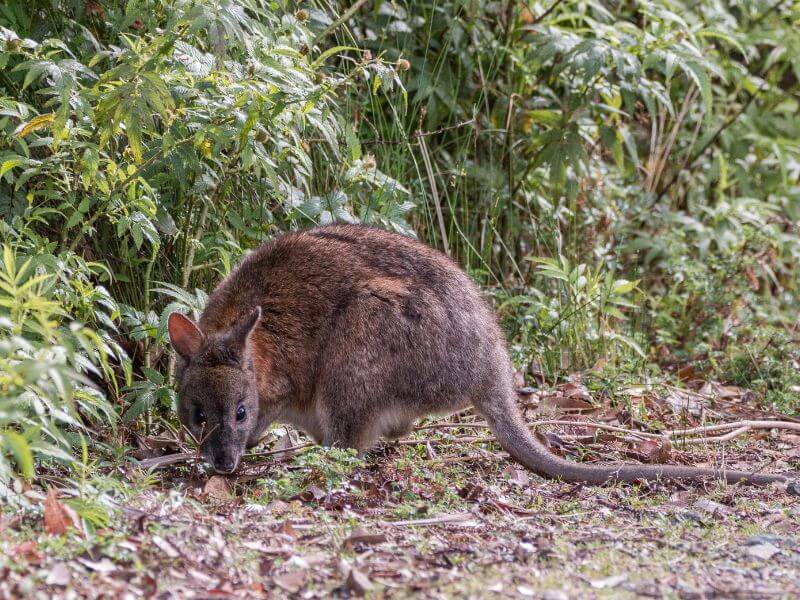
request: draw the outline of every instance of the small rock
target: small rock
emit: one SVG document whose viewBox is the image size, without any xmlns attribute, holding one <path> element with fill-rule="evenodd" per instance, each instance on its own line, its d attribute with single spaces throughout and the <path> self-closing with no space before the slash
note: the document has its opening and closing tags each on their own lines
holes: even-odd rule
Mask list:
<svg viewBox="0 0 800 600">
<path fill-rule="evenodd" d="M 51 570 L 46 579 L 46 585 L 66 586 L 70 583 L 71 577 L 71 572 L 65 563 L 56 563 Z"/>
<path fill-rule="evenodd" d="M 532 597 L 535 595 L 535 591 L 531 588 L 527 586 L 521 585 L 516 588 L 518 594 L 525 597 Z"/>
<path fill-rule="evenodd" d="M 768 560 L 780 552 L 780 549 L 770 543 L 764 543 L 760 544 L 756 544 L 748 547 L 746 553 L 750 556 L 763 560 Z"/>
<path fill-rule="evenodd" d="M 542 596 L 543 600 L 569 600 L 567 593 L 561 590 L 551 589 L 544 592 Z"/>
<path fill-rule="evenodd" d="M 628 576 L 624 574 L 622 575 L 618 575 L 599 580 L 594 580 L 590 582 L 591 586 L 597 589 L 606 589 L 615 587 L 627 580 Z"/>
<path fill-rule="evenodd" d="M 307 576 L 307 572 L 303 570 L 297 570 L 275 577 L 273 580 L 277 586 L 290 593 L 296 593 L 302 588 L 305 583 Z"/>
<path fill-rule="evenodd" d="M 373 589 L 373 585 L 367 576 L 356 568 L 352 568 L 345 583 L 345 587 L 353 593 L 357 595 L 363 595 Z"/>
<path fill-rule="evenodd" d="M 520 542 L 515 551 L 515 558 L 521 562 L 527 562 L 530 558 L 536 554 L 537 550 L 536 546 L 531 543 L 527 542 Z"/>
<path fill-rule="evenodd" d="M 729 507 L 714 501 L 705 498 L 697 500 L 694 504 L 695 508 L 708 514 L 714 516 L 722 516 L 730 511 Z"/>
<path fill-rule="evenodd" d="M 767 543 L 774 544 L 779 544 L 787 540 L 778 536 L 772 535 L 755 535 L 757 536 L 752 536 L 746 539 L 744 543 L 745 545 L 750 546 Z"/>
</svg>

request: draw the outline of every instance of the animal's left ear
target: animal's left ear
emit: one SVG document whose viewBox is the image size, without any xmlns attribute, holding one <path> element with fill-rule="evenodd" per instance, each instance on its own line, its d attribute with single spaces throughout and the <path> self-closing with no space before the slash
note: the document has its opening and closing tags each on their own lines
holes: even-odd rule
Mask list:
<svg viewBox="0 0 800 600">
<path fill-rule="evenodd" d="M 199 351 L 204 339 L 204 335 L 193 321 L 187 317 L 177 312 L 174 312 L 169 315 L 168 322 L 168 331 L 170 340 L 173 346 L 180 356 L 187 361 Z"/>
<path fill-rule="evenodd" d="M 257 306 L 244 316 L 239 319 L 231 328 L 227 336 L 229 343 L 234 347 L 239 350 L 243 349 L 246 343 L 248 338 L 259 322 L 261 317 L 261 308 Z"/>
</svg>

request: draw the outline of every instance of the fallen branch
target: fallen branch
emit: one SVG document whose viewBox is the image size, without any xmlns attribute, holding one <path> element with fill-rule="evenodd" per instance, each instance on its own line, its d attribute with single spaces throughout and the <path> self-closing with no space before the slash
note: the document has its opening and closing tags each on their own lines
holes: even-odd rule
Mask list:
<svg viewBox="0 0 800 600">
<path fill-rule="evenodd" d="M 669 430 L 661 433 L 645 432 L 609 424 L 586 421 L 576 421 L 559 419 L 535 421 L 530 424 L 533 428 L 545 425 L 582 426 L 617 432 L 650 439 L 672 439 L 684 436 L 692 436 L 716 431 L 741 430 L 736 436 L 727 435 L 693 439 L 679 440 L 685 443 L 697 443 L 730 440 L 747 430 L 764 429 L 780 429 L 800 431 L 800 423 L 788 421 L 756 420 L 744 420 L 727 423 L 683 429 Z M 485 422 L 477 423 L 443 423 L 427 425 L 415 428 L 415 431 L 440 428 L 489 428 Z M 414 440 L 401 440 L 409 444 Z M 490 441 L 495 438 L 487 438 L 486 441 Z"/>
<path fill-rule="evenodd" d="M 162 468 L 170 465 L 187 462 L 191 462 L 199 458 L 196 453 L 182 452 L 142 460 L 138 462 L 136 466 L 145 469 Z"/>
<path fill-rule="evenodd" d="M 663 433 L 669 437 L 673 437 L 683 435 L 690 435 L 706 433 L 716 431 L 722 431 L 746 427 L 750 429 L 783 429 L 800 431 L 800 423 L 788 421 L 756 420 L 742 420 L 740 421 L 685 429 L 668 431 Z"/>
<path fill-rule="evenodd" d="M 396 527 L 407 526 L 426 526 L 450 523 L 456 523 L 475 519 L 475 515 L 472 513 L 458 513 L 460 514 L 446 515 L 424 519 L 397 521 L 383 521 L 383 525 Z"/>
<path fill-rule="evenodd" d="M 676 441 L 688 445 L 726 442 L 734 439 L 752 430 L 777 429 L 800 431 L 800 423 L 785 421 L 757 420 L 746 420 L 706 426 L 666 431 L 662 433 L 643 432 L 619 426 L 593 422 L 555 419 L 535 421 L 530 425 L 537 427 L 545 425 L 580 426 L 620 433 L 637 438 Z M 179 463 L 196 461 L 200 458 L 196 453 L 182 452 L 138 461 L 138 466 L 144 469 L 161 468 Z M 482 443 L 496 441 L 496 436 L 457 436 L 447 439 L 438 440 L 410 439 L 397 440 L 394 444 L 402 446 L 412 446 L 422 444 L 433 444 L 440 445 L 454 442 L 467 443 Z M 316 445 L 312 442 L 307 442 L 286 448 L 249 453 L 244 458 L 269 456 L 287 453 L 291 454 Z M 417 427 L 415 431 L 434 429 L 461 428 L 488 428 L 487 423 L 439 423 Z M 439 464 L 445 462 L 459 462 L 446 458 L 427 460 L 425 464 Z M 698 437 L 695 436 L 719 431 L 728 431 L 722 435 Z M 459 457 L 459 461 L 475 460 L 482 457 Z"/>
</svg>

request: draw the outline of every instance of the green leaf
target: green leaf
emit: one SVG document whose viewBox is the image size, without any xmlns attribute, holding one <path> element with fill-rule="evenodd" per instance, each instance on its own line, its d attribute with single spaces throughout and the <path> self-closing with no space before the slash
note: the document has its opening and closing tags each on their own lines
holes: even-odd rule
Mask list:
<svg viewBox="0 0 800 600">
<path fill-rule="evenodd" d="M 316 70 L 322 66 L 327 59 L 335 54 L 344 52 L 349 51 L 359 51 L 359 48 L 350 46 L 336 46 L 326 50 L 318 57 L 314 61 L 311 65 L 312 70 Z"/>
<path fill-rule="evenodd" d="M 0 178 L 12 169 L 22 164 L 24 160 L 21 158 L 16 158 L 4 161 L 0 167 Z"/>
<path fill-rule="evenodd" d="M 13 431 L 7 429 L 0 432 L 0 440 L 10 450 L 14 457 L 17 465 L 18 471 L 28 480 L 32 479 L 34 475 L 34 466 L 33 455 L 27 439 L 21 435 Z"/>
<path fill-rule="evenodd" d="M 16 130 L 15 135 L 20 138 L 22 138 L 38 130 L 48 127 L 54 120 L 56 115 L 53 113 L 47 113 L 40 115 L 23 124 Z"/>
</svg>

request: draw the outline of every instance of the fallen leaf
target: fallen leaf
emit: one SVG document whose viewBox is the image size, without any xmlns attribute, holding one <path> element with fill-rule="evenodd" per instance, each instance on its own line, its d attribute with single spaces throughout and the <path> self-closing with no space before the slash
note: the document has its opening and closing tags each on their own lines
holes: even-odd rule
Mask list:
<svg viewBox="0 0 800 600">
<path fill-rule="evenodd" d="M 569 394 L 562 391 L 552 394 L 542 396 L 539 406 L 539 411 L 544 411 L 555 408 L 557 412 L 577 412 L 584 413 L 596 411 L 597 407 L 590 402 L 592 396 L 578 388 L 569 390 Z"/>
<path fill-rule="evenodd" d="M 273 582 L 282 589 L 290 593 L 297 593 L 303 586 L 307 578 L 307 571 L 303 570 L 295 570 L 273 578 Z"/>
<path fill-rule="evenodd" d="M 672 447 L 670 442 L 666 438 L 662 440 L 649 439 L 638 441 L 634 444 L 637 456 L 636 457 L 647 463 L 656 463 L 661 464 L 670 462 Z"/>
<path fill-rule="evenodd" d="M 64 535 L 69 528 L 78 524 L 77 514 L 59 501 L 56 492 L 54 488 L 49 488 L 44 504 L 44 523 L 45 531 L 51 535 Z"/>
<path fill-rule="evenodd" d="M 666 401 L 676 415 L 689 415 L 699 416 L 702 411 L 702 407 L 701 402 L 702 398 L 696 395 L 677 390 L 668 394 L 665 398 Z"/>
<path fill-rule="evenodd" d="M 175 548 L 175 547 L 163 538 L 159 537 L 161 536 L 153 535 L 152 540 L 153 544 L 161 550 L 170 558 L 176 558 L 179 556 L 179 552 Z"/>
<path fill-rule="evenodd" d="M 371 534 L 360 528 L 356 528 L 348 537 L 344 542 L 344 546 L 351 551 L 356 545 L 373 545 L 383 543 L 387 541 L 387 536 L 384 534 Z"/>
<path fill-rule="evenodd" d="M 711 500 L 703 498 L 696 501 L 693 506 L 697 509 L 713 516 L 719 516 L 727 513 L 731 510 L 727 506 Z"/>
<path fill-rule="evenodd" d="M 503 469 L 503 474 L 507 477 L 508 481 L 515 486 L 524 487 L 530 485 L 530 477 L 527 470 L 515 467 L 512 464 Z"/>
<path fill-rule="evenodd" d="M 345 583 L 345 587 L 354 594 L 359 596 L 364 595 L 369 591 L 373 589 L 373 585 L 368 576 L 355 568 L 352 568 L 349 573 Z"/>
<path fill-rule="evenodd" d="M 624 575 L 618 575 L 599 580 L 594 580 L 590 582 L 591 586 L 597 589 L 606 589 L 616 587 L 628 579 L 628 576 L 623 574 Z"/>
<path fill-rule="evenodd" d="M 697 374 L 693 365 L 686 365 L 677 371 L 676 375 L 683 381 L 687 381 L 697 379 Z"/>
<path fill-rule="evenodd" d="M 43 555 L 38 549 L 38 543 L 34 540 L 29 540 L 13 546 L 10 550 L 10 554 L 20 563 L 27 563 L 37 565 L 41 563 Z"/>
<path fill-rule="evenodd" d="M 293 537 L 296 535 L 296 531 L 293 526 L 291 521 L 285 520 L 279 527 L 277 531 L 279 533 Z"/>
<path fill-rule="evenodd" d="M 274 453 L 274 460 L 282 460 L 290 457 L 296 452 L 289 449 L 296 445 L 295 444 L 292 439 L 290 433 L 287 431 L 286 435 L 281 436 L 273 446 L 272 450 Z"/>
<path fill-rule="evenodd" d="M 59 562 L 54 565 L 48 574 L 45 582 L 47 585 L 66 586 L 70 583 L 71 577 L 71 573 L 67 565 L 63 562 Z"/>
<path fill-rule="evenodd" d="M 217 475 L 215 475 L 210 477 L 204 486 L 203 491 L 204 495 L 215 500 L 222 501 L 229 501 L 234 499 L 234 497 L 231 493 L 230 489 L 230 485 L 227 478 Z"/>
<path fill-rule="evenodd" d="M 458 492 L 459 496 L 463 499 L 473 501 L 479 498 L 485 491 L 483 487 L 470 482 L 467 482 Z"/>
<path fill-rule="evenodd" d="M 105 558 L 99 561 L 93 561 L 83 558 L 79 558 L 78 561 L 79 562 L 91 570 L 103 574 L 109 573 L 117 570 L 117 566 L 107 558 Z"/>
<path fill-rule="evenodd" d="M 317 501 L 324 498 L 328 494 L 319 487 L 312 485 L 310 485 L 306 490 L 296 495 L 291 498 L 293 500 L 298 500 L 302 502 L 308 502 Z"/>
<path fill-rule="evenodd" d="M 523 585 L 519 585 L 516 589 L 518 594 L 525 597 L 532 597 L 535 595 L 535 591 L 531 588 L 527 586 Z"/>
<path fill-rule="evenodd" d="M 780 553 L 780 549 L 771 543 L 761 543 L 747 547 L 746 554 L 752 557 L 763 560 L 769 560 L 776 554 Z"/>
</svg>

